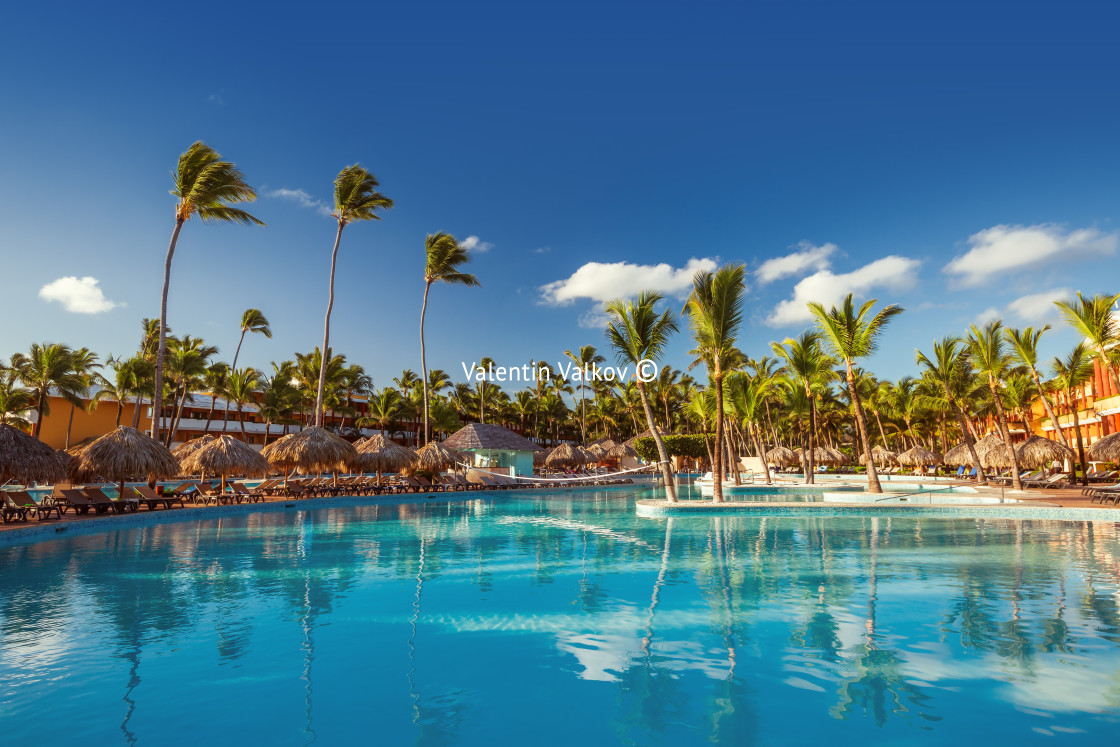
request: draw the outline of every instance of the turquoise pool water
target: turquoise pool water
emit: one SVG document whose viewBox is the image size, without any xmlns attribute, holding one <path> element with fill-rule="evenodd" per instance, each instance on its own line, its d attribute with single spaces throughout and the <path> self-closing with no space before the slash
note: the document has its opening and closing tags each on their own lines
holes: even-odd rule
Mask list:
<svg viewBox="0 0 1120 747">
<path fill-rule="evenodd" d="M 754 516 L 643 518 L 634 514 L 635 489 L 558 493 L 501 493 L 472 500 L 254 514 L 165 524 L 0 548 L 0 741 L 6 745 L 105 744 L 557 744 L 971 744 L 987 739 L 1017 744 L 1114 744 L 1120 723 L 1120 531 L 1115 524 L 985 519 Z"/>
</svg>

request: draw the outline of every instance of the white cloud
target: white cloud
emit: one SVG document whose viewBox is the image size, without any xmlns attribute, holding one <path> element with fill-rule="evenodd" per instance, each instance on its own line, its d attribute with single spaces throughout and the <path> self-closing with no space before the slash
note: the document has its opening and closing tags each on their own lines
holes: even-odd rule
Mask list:
<svg viewBox="0 0 1120 747">
<path fill-rule="evenodd" d="M 49 302 L 58 302 L 69 312 L 84 314 L 98 314 L 126 304 L 111 301 L 105 297 L 99 285 L 99 280 L 88 276 L 80 278 L 73 276 L 65 276 L 57 279 L 43 286 L 38 293 L 40 297 Z"/>
<path fill-rule="evenodd" d="M 776 306 L 767 321 L 770 326 L 778 327 L 802 323 L 813 319 L 806 305 L 814 300 L 827 307 L 839 304 L 848 293 L 864 297 L 875 287 L 895 291 L 905 290 L 915 282 L 920 261 L 895 255 L 891 255 L 874 261 L 849 273 L 836 274 L 829 270 L 821 270 L 803 279 L 796 284 L 792 298 L 781 302 Z"/>
<path fill-rule="evenodd" d="M 1031 226 L 998 225 L 979 232 L 969 237 L 970 250 L 953 260 L 943 268 L 943 272 L 954 277 L 961 286 L 976 286 L 1001 280 L 999 275 L 1008 271 L 1028 268 L 1059 260 L 1064 260 L 1089 255 L 1110 254 L 1116 250 L 1118 242 L 1117 233 L 1103 233 L 1093 227 L 1068 231 L 1062 227 L 1051 223 Z"/>
<path fill-rule="evenodd" d="M 470 235 L 459 244 L 469 251 L 480 253 L 487 252 L 493 248 L 493 244 L 489 242 L 483 242 L 478 236 Z"/>
<path fill-rule="evenodd" d="M 1067 288 L 1059 288 L 1042 292 L 1023 296 L 1009 303 L 1007 307 L 1007 313 L 1026 321 L 1038 322 L 1057 317 L 1057 310 L 1053 302 L 1068 299 L 1074 297 L 1074 290 Z"/>
<path fill-rule="evenodd" d="M 295 202 L 302 207 L 314 209 L 319 213 L 323 215 L 330 216 L 332 212 L 331 207 L 322 201 L 314 198 L 307 192 L 302 189 L 291 189 L 281 188 L 272 190 L 267 193 L 268 197 L 290 200 Z"/>
<path fill-rule="evenodd" d="M 981 326 L 991 321 L 1001 318 L 1001 314 L 998 308 L 994 307 L 989 307 L 975 316 L 974 323 Z"/>
<path fill-rule="evenodd" d="M 549 253 L 552 249 L 549 247 L 541 247 L 534 250 L 533 253 L 542 254 Z"/>
<path fill-rule="evenodd" d="M 542 303 L 550 305 L 567 305 L 578 299 L 585 298 L 604 303 L 617 298 L 633 297 L 643 290 L 653 290 L 668 296 L 683 297 L 691 290 L 693 276 L 698 270 L 713 271 L 717 268 L 717 260 L 710 258 L 691 258 L 683 268 L 674 268 L 666 263 L 654 265 L 641 265 L 625 262 L 607 263 L 591 262 L 583 265 L 567 279 L 555 281 L 539 287 Z"/>
<path fill-rule="evenodd" d="M 760 284 L 765 284 L 784 277 L 801 275 L 810 270 L 820 271 L 830 268 L 830 257 L 836 252 L 838 247 L 834 244 L 828 243 L 818 247 L 806 241 L 798 243 L 798 251 L 781 257 L 777 257 L 766 260 L 758 268 L 754 274 Z"/>
</svg>

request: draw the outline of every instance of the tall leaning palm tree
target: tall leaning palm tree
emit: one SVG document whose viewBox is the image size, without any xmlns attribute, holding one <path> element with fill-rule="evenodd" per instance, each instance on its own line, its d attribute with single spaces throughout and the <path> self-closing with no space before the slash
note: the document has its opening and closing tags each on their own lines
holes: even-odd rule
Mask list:
<svg viewBox="0 0 1120 747">
<path fill-rule="evenodd" d="M 470 262 L 470 252 L 451 235 L 440 232 L 426 236 L 425 242 L 426 261 L 424 278 L 425 285 L 420 324 L 421 358 L 423 374 L 423 441 L 426 445 L 430 438 L 430 394 L 426 356 L 426 348 L 424 331 L 429 292 L 432 285 L 437 282 L 470 286 L 480 286 L 479 282 L 475 275 L 459 271 L 461 266 Z"/>
<path fill-rule="evenodd" d="M 636 366 L 643 360 L 657 360 L 662 354 L 669 338 L 679 328 L 668 310 L 658 314 L 654 306 L 664 297 L 654 291 L 642 291 L 634 301 L 619 299 L 609 302 L 606 307 L 608 318 L 606 337 L 620 364 Z M 663 440 L 657 429 L 645 384 L 640 376 L 635 380 L 646 419 L 658 451 L 661 469 L 669 502 L 675 502 L 677 498 L 669 461 Z"/>
<path fill-rule="evenodd" d="M 175 224 L 165 261 L 163 285 L 162 289 L 158 348 L 155 363 L 151 437 L 159 441 L 162 404 L 164 359 L 166 354 L 167 320 L 167 306 L 172 262 L 180 232 L 184 224 L 195 214 L 204 222 L 212 221 L 264 225 L 262 221 L 233 205 L 255 201 L 256 193 L 245 181 L 242 172 L 233 164 L 223 160 L 217 152 L 201 142 L 195 142 L 179 159 L 174 177 L 175 183 L 171 194 L 178 199 L 175 211 Z"/>
<path fill-rule="evenodd" d="M 1093 379 L 1093 354 L 1084 343 L 1080 343 L 1063 359 L 1055 356 L 1051 364 L 1055 387 L 1064 393 L 1071 412 L 1079 460 L 1082 471 L 1082 484 L 1087 486 L 1087 463 L 1082 434 L 1080 430 L 1076 392 Z"/>
<path fill-rule="evenodd" d="M 934 341 L 934 353 L 932 359 L 920 351 L 916 352 L 916 362 L 923 367 L 928 375 L 940 388 L 948 407 L 956 417 L 964 439 L 977 472 L 977 482 L 984 481 L 984 471 L 981 465 L 970 430 L 960 403 L 961 396 L 970 389 L 973 378 L 973 373 L 967 350 L 959 338 L 948 336 L 939 341 Z"/>
<path fill-rule="evenodd" d="M 835 357 L 843 362 L 846 368 L 846 382 L 858 428 L 863 452 L 867 457 L 868 489 L 870 493 L 881 493 L 882 489 L 872 457 L 866 417 L 857 388 L 854 367 L 855 361 L 873 354 L 878 346 L 878 339 L 889 320 L 903 312 L 902 306 L 889 305 L 872 314 L 876 299 L 868 299 L 856 312 L 853 301 L 853 294 L 848 294 L 839 308 L 834 306 L 827 312 L 820 303 L 810 302 L 807 306 L 815 318 L 825 343 Z"/>
<path fill-rule="evenodd" d="M 590 386 L 583 375 L 591 366 L 605 362 L 605 358 L 599 354 L 593 345 L 583 345 L 579 349 L 577 354 L 570 350 L 565 350 L 565 354 L 581 371 L 579 384 L 580 398 L 580 414 L 581 442 L 586 442 L 587 435 L 586 430 L 586 405 L 585 392 Z"/>
<path fill-rule="evenodd" d="M 1000 433 L 1012 461 L 1012 485 L 1015 490 L 1021 490 L 1022 486 L 1019 474 L 1018 458 L 1010 434 L 1006 413 L 1001 395 L 1004 383 L 1011 369 L 1011 358 L 1004 346 L 1005 340 L 1001 319 L 988 322 L 981 330 L 975 325 L 971 325 L 968 343 L 973 364 L 978 373 L 986 376 L 993 403 L 995 408 Z"/>
<path fill-rule="evenodd" d="M 229 371 L 237 370 L 237 362 L 245 337 L 249 333 L 260 334 L 268 339 L 272 339 L 272 332 L 269 321 L 259 309 L 251 308 L 244 311 L 241 320 L 239 341 L 232 362 L 228 367 Z M 227 398 L 223 413 L 223 419 L 228 421 L 229 403 Z M 215 382 L 224 383 L 224 379 L 219 380 L 215 375 Z M 208 416 L 206 430 L 210 429 Z M 216 396 L 220 392 L 210 392 Z M 211 401 L 213 402 L 213 395 Z"/>
<path fill-rule="evenodd" d="M 337 219 L 337 231 L 332 253 L 329 287 L 329 298 L 325 317 L 322 350 L 329 351 L 329 338 L 330 320 L 334 302 L 334 283 L 338 251 L 343 230 L 348 224 L 358 221 L 381 220 L 378 211 L 392 208 L 393 201 L 377 191 L 379 184 L 374 176 L 357 163 L 344 168 L 336 178 L 334 185 L 334 195 L 335 209 L 331 216 Z M 316 398 L 314 424 L 322 427 L 324 414 L 323 402 L 326 383 L 326 359 L 324 356 L 320 369 Z"/>
<path fill-rule="evenodd" d="M 1120 392 L 1120 380 L 1115 367 L 1120 363 L 1120 322 L 1114 314 L 1114 307 L 1120 298 L 1120 294 L 1112 295 L 1096 295 L 1087 300 L 1078 292 L 1076 301 L 1064 302 L 1055 302 L 1065 322 L 1086 338 L 1086 346 L 1095 356 L 1103 373 L 1107 372 L 1114 389 Z"/>
<path fill-rule="evenodd" d="M 1005 334 L 1011 346 L 1012 354 L 1028 371 L 1047 415 L 1054 427 L 1060 441 L 1065 442 L 1065 436 L 1037 369 L 1038 363 L 1038 346 L 1041 335 L 1051 328 L 1048 324 L 1038 329 L 1027 327 L 1021 330 L 1013 328 L 1005 328 Z"/>
<path fill-rule="evenodd" d="M 745 269 L 744 265 L 725 265 L 714 272 L 700 271 L 693 276 L 693 288 L 684 310 L 688 315 L 690 325 L 696 344 L 695 353 L 706 363 L 716 398 L 714 489 L 713 501 L 718 503 L 723 501 L 722 484 L 723 480 L 724 396 L 723 383 L 727 358 L 734 356 L 736 335 L 742 319 Z"/>
</svg>

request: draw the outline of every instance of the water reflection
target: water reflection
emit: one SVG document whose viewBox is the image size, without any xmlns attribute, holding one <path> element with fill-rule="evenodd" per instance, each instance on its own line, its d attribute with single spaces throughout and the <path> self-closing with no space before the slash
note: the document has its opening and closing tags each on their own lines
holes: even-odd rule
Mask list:
<svg viewBox="0 0 1120 747">
<path fill-rule="evenodd" d="M 944 740 L 972 735 L 1000 716 L 1097 734 L 1115 725 L 1120 701 L 1120 542 L 1116 525 L 934 518 L 718 517 L 637 518 L 625 496 L 604 492 L 240 516 L 194 524 L 172 524 L 0 549 L 0 680 L 13 683 L 0 694 L 0 714 L 17 741 L 71 737 L 133 743 L 163 739 L 184 719 L 166 693 L 177 682 L 189 681 L 209 721 L 235 730 L 246 699 L 253 704 L 253 735 L 261 740 L 307 744 L 369 736 L 362 714 L 373 708 L 385 740 L 430 745 L 501 740 L 518 724 L 551 724 L 547 742 L 593 730 L 625 743 L 743 741 L 743 735 L 773 733 L 782 717 L 822 735 L 844 723 L 900 738 L 929 732 Z M 39 711 L 82 702 L 91 692 L 114 695 L 80 723 L 35 725 Z M 192 739 L 218 727 L 193 724 Z M 558 713 L 582 713 L 572 724 Z"/>
</svg>

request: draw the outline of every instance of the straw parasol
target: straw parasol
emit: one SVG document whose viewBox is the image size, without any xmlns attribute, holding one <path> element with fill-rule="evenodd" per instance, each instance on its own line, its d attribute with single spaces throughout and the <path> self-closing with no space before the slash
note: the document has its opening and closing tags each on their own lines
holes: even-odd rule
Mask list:
<svg viewBox="0 0 1120 747">
<path fill-rule="evenodd" d="M 635 458 L 639 457 L 638 453 L 630 446 L 624 444 L 616 444 L 609 449 L 606 453 L 606 457 L 613 459 Z"/>
<path fill-rule="evenodd" d="M 852 462 L 849 456 L 836 448 L 825 446 L 825 450 L 831 454 L 835 464 L 844 464 Z"/>
<path fill-rule="evenodd" d="M 35 482 L 51 483 L 65 478 L 65 464 L 50 446 L 14 427 L 6 424 L 0 424 L 0 482 L 14 480 L 22 483 Z"/>
<path fill-rule="evenodd" d="M 592 454 L 596 457 L 596 461 L 600 460 L 606 456 L 607 450 L 601 444 L 594 443 L 582 449 L 582 450 Z"/>
<path fill-rule="evenodd" d="M 618 444 L 610 438 L 604 438 L 604 439 L 594 442 L 600 446 L 604 451 L 605 453 L 610 451 L 612 449 Z"/>
<path fill-rule="evenodd" d="M 246 443 L 227 435 L 221 435 L 206 442 L 180 461 L 183 472 L 190 474 L 205 472 L 220 475 L 221 479 L 220 491 L 224 493 L 227 474 L 243 474 L 247 477 L 264 477 L 272 470 L 268 460 Z"/>
<path fill-rule="evenodd" d="M 950 449 L 943 455 L 942 460 L 945 465 L 954 466 L 966 466 L 973 465 L 971 454 L 966 443 L 962 443 Z"/>
<path fill-rule="evenodd" d="M 1088 451 L 1088 459 L 1092 461 L 1112 462 L 1116 462 L 1120 461 L 1120 433 L 1114 433 L 1103 437 L 1091 445 Z M 1049 443 L 1059 443 L 1053 441 Z"/>
<path fill-rule="evenodd" d="M 352 444 L 341 437 L 319 426 L 313 426 L 296 433 L 285 436 L 264 447 L 261 452 L 274 468 L 286 471 L 293 469 L 299 469 L 305 473 L 334 471 L 341 467 L 346 467 L 359 462 L 358 453 Z"/>
<path fill-rule="evenodd" d="M 462 460 L 463 456 L 458 452 L 448 448 L 437 442 L 431 442 L 416 452 L 417 466 L 425 469 L 438 470 L 448 466 L 453 466 Z"/>
<path fill-rule="evenodd" d="M 213 441 L 215 437 L 209 434 L 205 434 L 201 436 L 183 443 L 171 449 L 171 453 L 181 462 L 203 446 Z"/>
<path fill-rule="evenodd" d="M 533 452 L 533 466 L 543 466 L 548 456 L 552 451 L 554 449 L 541 449 L 541 450 Z"/>
<path fill-rule="evenodd" d="M 877 444 L 870 450 L 876 466 L 880 466 L 899 462 L 898 454 L 886 448 L 879 444 Z M 867 464 L 867 453 L 862 453 L 859 458 L 859 462 L 862 466 Z"/>
<path fill-rule="evenodd" d="M 360 464 L 363 469 L 376 471 L 379 485 L 382 472 L 393 472 L 412 465 L 416 463 L 417 457 L 416 453 L 405 447 L 399 445 L 382 435 L 378 434 L 361 440 L 354 445 L 359 454 Z"/>
<path fill-rule="evenodd" d="M 814 464 L 833 464 L 839 462 L 838 454 L 822 446 L 816 446 L 812 452 Z"/>
<path fill-rule="evenodd" d="M 583 463 L 584 457 L 571 445 L 567 443 L 562 443 L 550 452 L 545 461 L 545 465 L 549 467 L 561 467 L 574 466 Z"/>
<path fill-rule="evenodd" d="M 779 446 L 765 453 L 765 458 L 768 463 L 780 466 L 785 466 L 799 463 L 798 454 L 789 448 L 783 446 Z"/>
<path fill-rule="evenodd" d="M 162 479 L 175 476 L 181 471 L 179 462 L 164 445 L 135 429 L 125 426 L 119 426 L 112 432 L 99 438 L 83 449 L 76 459 L 75 472 L 86 475 L 99 475 L 119 483 L 120 497 L 124 498 L 124 483 L 126 479 Z"/>
<path fill-rule="evenodd" d="M 990 451 L 1005 446 L 1003 439 L 995 433 L 986 435 L 975 443 L 975 447 L 977 454 L 983 463 L 985 454 Z"/>
<path fill-rule="evenodd" d="M 1019 466 L 1024 469 L 1036 469 L 1050 464 L 1055 461 L 1061 462 L 1067 459 L 1073 460 L 1074 452 L 1062 443 L 1041 437 L 1033 435 L 1022 442 L 1014 445 Z M 1003 466 L 1011 466 L 1008 459 L 1008 464 Z"/>
<path fill-rule="evenodd" d="M 601 458 L 597 452 L 587 448 L 577 447 L 577 449 L 583 457 L 585 464 L 594 464 L 599 462 Z"/>
<path fill-rule="evenodd" d="M 941 457 L 935 453 L 920 446 L 916 446 L 896 456 L 898 463 L 904 466 L 917 467 L 934 466 L 941 463 Z"/>
</svg>

